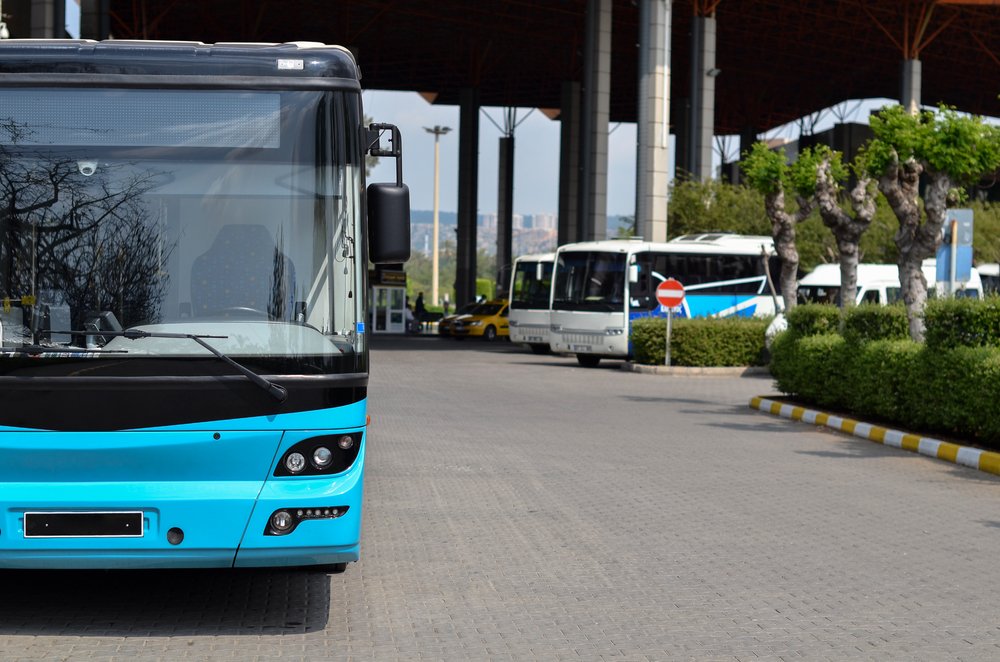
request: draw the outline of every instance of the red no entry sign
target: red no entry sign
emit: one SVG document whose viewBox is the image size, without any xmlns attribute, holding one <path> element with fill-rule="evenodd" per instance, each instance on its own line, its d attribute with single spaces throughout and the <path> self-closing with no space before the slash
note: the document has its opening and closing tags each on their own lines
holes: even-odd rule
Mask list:
<svg viewBox="0 0 1000 662">
<path fill-rule="evenodd" d="M 657 300 L 664 308 L 673 308 L 679 306 L 683 300 L 685 295 L 684 287 L 680 282 L 673 278 L 670 278 L 660 283 L 657 287 L 655 294 Z"/>
</svg>

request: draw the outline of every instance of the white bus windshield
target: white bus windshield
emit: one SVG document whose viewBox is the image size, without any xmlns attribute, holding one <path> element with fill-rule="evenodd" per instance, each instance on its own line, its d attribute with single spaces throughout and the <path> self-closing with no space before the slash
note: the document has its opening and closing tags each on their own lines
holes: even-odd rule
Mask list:
<svg viewBox="0 0 1000 662">
<path fill-rule="evenodd" d="M 551 262 L 528 261 L 518 261 L 515 267 L 510 305 L 510 309 L 548 309 L 549 303 L 551 281 L 553 266 Z"/>
<path fill-rule="evenodd" d="M 626 272 L 626 255 L 622 253 L 614 253 L 597 251 L 564 251 L 559 253 L 552 304 L 553 310 L 608 312 L 622 311 L 624 304 L 624 288 Z"/>
</svg>

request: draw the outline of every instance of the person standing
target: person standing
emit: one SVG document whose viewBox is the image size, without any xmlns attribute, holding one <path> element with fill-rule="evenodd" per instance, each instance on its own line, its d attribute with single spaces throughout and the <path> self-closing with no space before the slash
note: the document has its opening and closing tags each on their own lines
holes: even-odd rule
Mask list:
<svg viewBox="0 0 1000 662">
<path fill-rule="evenodd" d="M 426 311 L 422 292 L 419 292 L 415 304 L 415 316 L 417 322 L 423 322 L 425 315 Z"/>
</svg>

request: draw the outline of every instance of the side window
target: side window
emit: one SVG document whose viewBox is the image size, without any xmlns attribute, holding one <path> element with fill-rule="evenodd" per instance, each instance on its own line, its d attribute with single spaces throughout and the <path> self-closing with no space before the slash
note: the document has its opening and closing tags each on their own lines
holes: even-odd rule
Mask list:
<svg viewBox="0 0 1000 662">
<path fill-rule="evenodd" d="M 878 290 L 868 290 L 863 293 L 862 298 L 862 303 L 869 303 L 876 304 L 880 303 L 879 299 L 880 299 Z"/>
</svg>

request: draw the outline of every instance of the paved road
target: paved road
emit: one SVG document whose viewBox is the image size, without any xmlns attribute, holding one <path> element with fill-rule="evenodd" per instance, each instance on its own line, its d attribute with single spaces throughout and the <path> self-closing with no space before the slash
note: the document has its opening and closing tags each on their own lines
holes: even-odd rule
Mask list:
<svg viewBox="0 0 1000 662">
<path fill-rule="evenodd" d="M 25 659 L 624 660 L 745 660 L 810 659 L 992 660 L 1000 658 L 1000 478 L 761 414 L 747 408 L 750 396 L 772 392 L 770 380 L 759 378 L 668 377 L 621 372 L 615 365 L 583 370 L 571 359 L 524 354 L 509 346 L 410 338 L 377 341 L 373 355 L 372 416 L 362 561 L 336 577 L 313 572 L 1 573 L 0 660 Z"/>
</svg>

